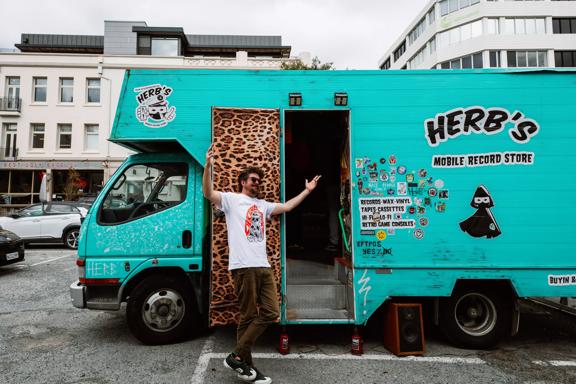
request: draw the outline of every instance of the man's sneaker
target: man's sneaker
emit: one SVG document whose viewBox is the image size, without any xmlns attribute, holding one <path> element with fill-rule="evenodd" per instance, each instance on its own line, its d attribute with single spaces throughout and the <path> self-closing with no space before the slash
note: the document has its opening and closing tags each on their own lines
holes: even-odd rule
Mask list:
<svg viewBox="0 0 576 384">
<path fill-rule="evenodd" d="M 255 370 L 257 374 L 254 380 L 252 380 L 252 383 L 259 384 L 270 384 L 272 383 L 272 379 L 271 378 L 266 376 L 260 372 L 257 368 L 253 367 L 250 367 Z M 240 378 L 240 375 L 237 376 Z"/>
<path fill-rule="evenodd" d="M 257 372 L 243 361 L 236 358 L 238 356 L 234 353 L 230 353 L 223 362 L 224 366 L 237 372 L 238 372 L 238 378 L 245 381 L 253 381 L 257 376 Z"/>
</svg>

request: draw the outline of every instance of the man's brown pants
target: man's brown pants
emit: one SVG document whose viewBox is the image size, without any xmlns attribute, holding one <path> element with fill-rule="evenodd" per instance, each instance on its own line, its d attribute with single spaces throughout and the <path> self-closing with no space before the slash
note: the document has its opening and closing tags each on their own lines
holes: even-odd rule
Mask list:
<svg viewBox="0 0 576 384">
<path fill-rule="evenodd" d="M 237 332 L 237 343 L 235 351 L 247 364 L 252 365 L 251 348 L 257 338 L 262 334 L 269 324 L 275 323 L 278 321 L 280 313 L 275 280 L 273 272 L 271 268 L 242 268 L 231 271 L 235 283 L 239 306 L 240 316 Z"/>
</svg>

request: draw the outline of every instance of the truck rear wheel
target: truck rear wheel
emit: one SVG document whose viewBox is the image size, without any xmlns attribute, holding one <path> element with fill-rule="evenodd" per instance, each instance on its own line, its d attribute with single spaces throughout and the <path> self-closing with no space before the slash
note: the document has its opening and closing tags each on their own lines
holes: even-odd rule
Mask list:
<svg viewBox="0 0 576 384">
<path fill-rule="evenodd" d="M 181 279 L 170 276 L 150 276 L 139 283 L 130 294 L 126 314 L 129 328 L 135 337 L 143 343 L 152 345 L 165 344 L 181 341 L 191 334 L 198 319 L 197 310 L 191 285 Z"/>
<path fill-rule="evenodd" d="M 510 329 L 512 320 L 513 301 L 510 295 L 501 289 L 483 286 L 476 287 L 468 286 L 463 286 L 456 289 L 450 297 L 440 299 L 440 327 L 444 334 L 454 345 L 465 348 L 478 349 L 491 349 L 504 337 Z"/>
</svg>

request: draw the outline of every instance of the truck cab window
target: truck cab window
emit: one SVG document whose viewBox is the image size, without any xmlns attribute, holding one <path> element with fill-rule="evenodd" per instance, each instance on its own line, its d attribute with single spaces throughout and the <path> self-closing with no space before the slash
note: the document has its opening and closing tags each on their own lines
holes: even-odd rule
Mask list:
<svg viewBox="0 0 576 384">
<path fill-rule="evenodd" d="M 128 167 L 116 180 L 113 186 L 107 193 L 99 212 L 98 218 L 99 224 L 116 224 L 130 221 L 162 211 L 178 204 L 185 200 L 188 180 L 188 166 L 183 163 L 158 163 L 156 164 L 141 164 Z"/>
</svg>

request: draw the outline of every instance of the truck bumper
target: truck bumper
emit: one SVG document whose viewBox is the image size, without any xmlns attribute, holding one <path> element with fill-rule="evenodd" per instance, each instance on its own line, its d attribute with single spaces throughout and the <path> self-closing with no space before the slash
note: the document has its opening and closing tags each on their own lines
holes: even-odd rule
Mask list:
<svg viewBox="0 0 576 384">
<path fill-rule="evenodd" d="M 85 289 L 86 287 L 80 284 L 79 280 L 76 281 L 70 285 L 70 298 L 71 296 L 73 306 L 79 308 L 86 308 L 85 295 Z"/>
</svg>

